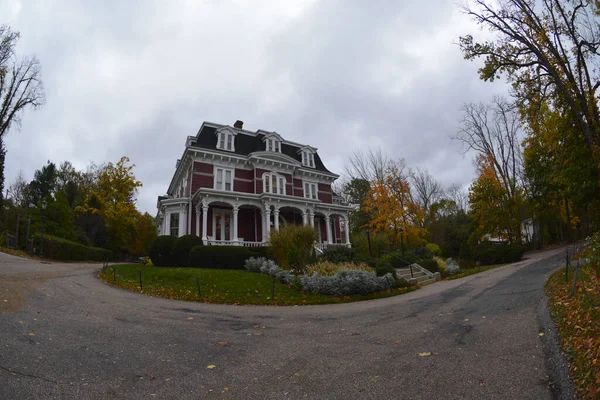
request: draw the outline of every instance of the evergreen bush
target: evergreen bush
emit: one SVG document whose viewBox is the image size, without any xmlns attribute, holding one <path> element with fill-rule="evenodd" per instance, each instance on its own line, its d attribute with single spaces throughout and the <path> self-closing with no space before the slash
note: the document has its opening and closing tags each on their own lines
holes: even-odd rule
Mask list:
<svg viewBox="0 0 600 400">
<path fill-rule="evenodd" d="M 244 269 L 246 260 L 257 255 L 257 254 L 250 251 L 248 247 L 228 246 L 201 246 L 194 246 L 190 252 L 190 266 L 197 268 L 230 269 Z"/>
<path fill-rule="evenodd" d="M 172 256 L 175 266 L 185 267 L 189 266 L 190 262 L 190 252 L 193 247 L 198 246 L 203 244 L 202 240 L 200 237 L 193 235 L 185 235 L 176 239 L 173 245 L 172 252 Z"/>
<path fill-rule="evenodd" d="M 173 258 L 173 249 L 177 238 L 169 235 L 163 235 L 157 237 L 152 244 L 149 251 L 149 255 L 152 262 L 155 266 L 167 267 L 170 266 L 175 266 L 175 262 Z"/>
</svg>

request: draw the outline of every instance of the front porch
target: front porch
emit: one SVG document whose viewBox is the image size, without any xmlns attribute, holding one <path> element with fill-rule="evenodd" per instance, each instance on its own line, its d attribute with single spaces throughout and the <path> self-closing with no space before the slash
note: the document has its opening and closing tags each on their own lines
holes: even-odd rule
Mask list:
<svg viewBox="0 0 600 400">
<path fill-rule="evenodd" d="M 285 225 L 294 225 L 313 226 L 318 233 L 317 248 L 322 249 L 328 246 L 341 246 L 350 247 L 348 223 L 348 209 L 344 206 L 277 198 L 248 199 L 234 198 L 221 193 L 217 195 L 201 196 L 192 211 L 189 219 L 194 222 L 190 228 L 190 233 L 201 237 L 205 245 L 228 245 L 250 247 L 258 247 L 267 245 L 270 233 Z"/>
</svg>

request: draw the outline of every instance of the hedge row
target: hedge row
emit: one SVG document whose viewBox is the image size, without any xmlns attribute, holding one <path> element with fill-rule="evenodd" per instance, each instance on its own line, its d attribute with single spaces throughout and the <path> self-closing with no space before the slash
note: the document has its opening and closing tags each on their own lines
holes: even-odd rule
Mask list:
<svg viewBox="0 0 600 400">
<path fill-rule="evenodd" d="M 500 245 L 498 246 L 487 246 L 479 248 L 477 251 L 476 257 L 481 265 L 487 265 L 516 262 L 520 261 L 524 253 L 525 249 L 523 246 L 515 245 Z"/>
<path fill-rule="evenodd" d="M 205 268 L 228 269 L 244 269 L 244 264 L 245 260 L 251 257 L 267 256 L 268 248 L 264 247 L 255 247 L 251 248 L 234 246 L 203 246 L 202 241 L 199 237 L 191 235 L 186 235 L 178 238 L 166 235 L 156 238 L 151 247 L 149 253 L 150 258 L 154 266 L 169 267 L 186 267 Z"/>
<path fill-rule="evenodd" d="M 43 251 L 44 257 L 51 259 L 65 261 L 113 261 L 117 260 L 117 255 L 113 252 L 109 250 L 101 248 L 82 245 L 82 244 L 61 238 L 48 235 L 44 235 L 43 240 Z M 40 243 L 40 237 L 37 235 L 37 242 Z"/>
</svg>

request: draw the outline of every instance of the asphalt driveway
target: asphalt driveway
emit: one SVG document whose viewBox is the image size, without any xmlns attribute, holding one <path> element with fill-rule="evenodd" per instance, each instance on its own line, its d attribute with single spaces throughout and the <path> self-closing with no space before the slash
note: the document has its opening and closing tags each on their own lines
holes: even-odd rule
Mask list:
<svg viewBox="0 0 600 400">
<path fill-rule="evenodd" d="M 325 306 L 269 307 L 209 305 L 159 299 L 108 287 L 94 276 L 98 265 L 46 264 L 0 254 L 0 399 L 122 399 L 202 399 L 206 398 L 251 399 L 544 399 L 571 396 L 563 376 L 564 367 L 544 305 L 543 287 L 549 274 L 561 264 L 562 250 L 531 254 L 528 260 L 454 281 L 439 282 L 407 295 L 358 303 Z"/>
</svg>

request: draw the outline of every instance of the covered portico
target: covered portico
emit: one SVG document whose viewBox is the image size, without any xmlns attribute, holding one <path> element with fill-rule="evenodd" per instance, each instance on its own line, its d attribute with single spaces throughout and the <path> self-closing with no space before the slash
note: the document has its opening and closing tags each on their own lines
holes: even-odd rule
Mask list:
<svg viewBox="0 0 600 400">
<path fill-rule="evenodd" d="M 251 247 L 263 246 L 268 243 L 268 239 L 272 230 L 279 230 L 283 224 L 290 224 L 316 227 L 319 236 L 317 246 L 321 248 L 331 245 L 345 246 L 350 247 L 348 214 L 351 208 L 343 205 L 323 203 L 319 200 L 315 200 L 270 194 L 246 194 L 242 196 L 237 193 L 226 192 L 213 189 L 199 189 L 193 197 L 195 226 L 192 233 L 201 237 L 205 245 L 231 245 Z"/>
</svg>

